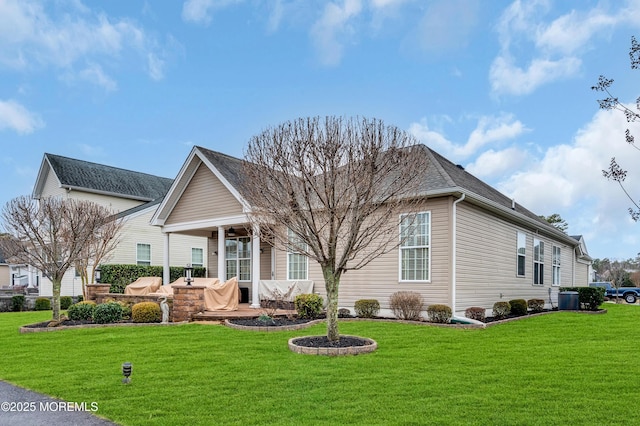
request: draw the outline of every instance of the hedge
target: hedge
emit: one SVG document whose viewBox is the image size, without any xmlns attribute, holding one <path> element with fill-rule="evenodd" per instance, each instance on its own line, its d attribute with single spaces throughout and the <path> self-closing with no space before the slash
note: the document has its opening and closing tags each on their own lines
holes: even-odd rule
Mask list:
<svg viewBox="0 0 640 426">
<path fill-rule="evenodd" d="M 163 266 L 136 265 L 126 264 L 106 264 L 100 265 L 101 273 L 101 282 L 111 284 L 110 293 L 124 293 L 124 288 L 129 284 L 141 277 L 148 277 L 152 276 L 159 277 L 163 276 Z M 170 269 L 170 283 L 184 276 L 184 267 L 171 266 Z M 206 268 L 202 267 L 194 267 L 192 277 L 206 277 Z"/>
</svg>

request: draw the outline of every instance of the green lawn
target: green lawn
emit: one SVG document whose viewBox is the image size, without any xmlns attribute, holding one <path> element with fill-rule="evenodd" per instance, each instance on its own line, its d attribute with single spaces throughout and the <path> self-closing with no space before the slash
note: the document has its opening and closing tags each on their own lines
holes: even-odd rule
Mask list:
<svg viewBox="0 0 640 426">
<path fill-rule="evenodd" d="M 238 331 L 221 326 L 192 324 L 168 327 L 133 327 L 74 330 L 19 335 L 18 326 L 47 319 L 51 312 L 0 313 L 0 379 L 73 402 L 98 402 L 98 414 L 125 425 L 297 424 L 379 424 L 578 425 L 627 424 L 639 421 L 637 363 L 640 344 L 640 306 L 606 305 L 607 315 L 591 315 L 565 312 L 525 319 L 480 330 L 468 330 L 376 322 L 342 322 L 340 332 L 374 338 L 380 347 L 372 354 L 336 358 L 300 355 L 287 350 L 288 337 L 324 333 L 324 323 L 298 332 L 257 333 Z M 121 363 L 133 362 L 132 385 L 121 384 Z"/>
</svg>

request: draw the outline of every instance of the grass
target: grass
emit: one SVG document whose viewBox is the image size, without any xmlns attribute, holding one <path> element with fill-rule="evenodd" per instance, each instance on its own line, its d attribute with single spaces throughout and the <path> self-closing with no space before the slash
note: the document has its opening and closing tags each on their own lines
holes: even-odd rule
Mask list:
<svg viewBox="0 0 640 426">
<path fill-rule="evenodd" d="M 298 332 L 257 333 L 238 331 L 220 326 L 192 324 L 169 327 L 133 327 L 73 330 L 19 335 L 18 326 L 48 319 L 50 312 L 0 313 L 0 379 L 72 402 L 98 402 L 98 414 L 124 425 L 295 424 L 364 424 L 565 425 L 626 424 L 636 417 L 637 378 L 634 366 L 640 340 L 640 307 L 608 304 L 605 316 L 565 312 L 525 319 L 478 330 L 468 330 L 376 322 L 342 322 L 340 332 L 374 338 L 380 347 L 372 354 L 337 358 L 306 356 L 288 351 L 287 338 L 309 334 L 324 334 L 324 324 Z M 121 364 L 127 360 L 133 363 L 132 385 L 121 384 Z"/>
</svg>

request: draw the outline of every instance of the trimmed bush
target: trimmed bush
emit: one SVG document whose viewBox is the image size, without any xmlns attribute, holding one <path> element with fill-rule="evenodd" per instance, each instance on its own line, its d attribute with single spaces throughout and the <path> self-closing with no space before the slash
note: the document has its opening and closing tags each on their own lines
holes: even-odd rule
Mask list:
<svg viewBox="0 0 640 426">
<path fill-rule="evenodd" d="M 396 318 L 403 320 L 413 320 L 415 321 L 420 320 L 420 314 L 424 306 L 424 302 L 422 297 L 419 293 L 407 291 L 394 292 L 390 297 L 390 306 Z"/>
<path fill-rule="evenodd" d="M 378 301 L 374 299 L 360 299 L 355 302 L 354 307 L 357 316 L 363 318 L 370 318 L 374 317 L 378 314 L 380 309 L 380 305 Z"/>
<path fill-rule="evenodd" d="M 38 311 L 51 310 L 51 302 L 48 298 L 44 297 L 40 297 L 35 300 L 35 310 Z"/>
<path fill-rule="evenodd" d="M 511 308 L 509 302 L 496 302 L 493 306 L 493 314 L 494 318 L 499 319 L 507 318 L 506 317 L 510 312 Z"/>
<path fill-rule="evenodd" d="M 26 305 L 25 304 L 26 299 L 24 295 L 13 295 L 11 299 L 11 310 L 14 312 L 19 312 L 24 310 Z"/>
<path fill-rule="evenodd" d="M 323 302 L 323 298 L 316 294 L 302 294 L 295 297 L 294 302 L 294 306 L 297 312 L 299 318 L 314 318 L 318 316 L 322 312 Z"/>
<path fill-rule="evenodd" d="M 67 314 L 70 320 L 82 321 L 83 320 L 92 320 L 93 318 L 94 309 L 96 308 L 95 302 L 91 301 L 83 301 L 70 306 L 68 309 Z"/>
<path fill-rule="evenodd" d="M 122 318 L 122 309 L 121 305 L 116 302 L 109 302 L 107 303 L 103 303 L 96 306 L 93 313 L 93 318 L 94 322 L 99 324 L 114 323 L 120 321 Z"/>
<path fill-rule="evenodd" d="M 133 322 L 138 323 L 148 323 L 161 322 L 162 318 L 162 312 L 160 307 L 158 303 L 152 302 L 141 302 L 133 305 L 131 312 L 131 317 Z"/>
<path fill-rule="evenodd" d="M 509 301 L 510 309 L 511 314 L 515 315 L 520 316 L 526 315 L 528 311 L 528 307 L 527 302 L 525 299 L 514 299 Z"/>
<path fill-rule="evenodd" d="M 340 308 L 338 311 L 338 317 L 341 318 L 349 318 L 351 317 L 351 313 L 349 309 L 345 308 Z"/>
<path fill-rule="evenodd" d="M 449 323 L 452 316 L 452 310 L 449 306 L 441 304 L 435 304 L 427 307 L 427 312 L 430 322 L 439 323 Z"/>
<path fill-rule="evenodd" d="M 111 284 L 110 293 L 124 293 L 124 288 L 129 284 L 141 277 L 155 276 L 158 277 L 163 277 L 163 267 L 159 266 L 122 264 L 105 264 L 100 266 L 101 270 L 101 282 Z M 170 269 L 170 283 L 184 276 L 184 267 L 178 267 L 172 266 Z M 202 267 L 193 267 L 192 277 L 206 277 L 206 268 Z"/>
<path fill-rule="evenodd" d="M 544 306 L 545 302 L 543 299 L 530 299 L 527 301 L 527 305 L 531 312 L 536 313 L 542 312 L 544 310 Z"/>
<path fill-rule="evenodd" d="M 70 296 L 61 296 L 60 299 L 60 309 L 63 310 L 67 310 L 73 303 L 73 298 Z"/>
<path fill-rule="evenodd" d="M 604 298 L 605 290 L 603 287 L 561 287 L 558 291 L 577 291 L 579 294 L 579 301 L 580 305 L 588 310 L 598 310 L 599 306 L 604 302 Z"/>
<path fill-rule="evenodd" d="M 465 317 L 471 319 L 479 321 L 484 321 L 485 319 L 486 312 L 485 308 L 479 307 L 470 307 L 465 310 Z"/>
</svg>

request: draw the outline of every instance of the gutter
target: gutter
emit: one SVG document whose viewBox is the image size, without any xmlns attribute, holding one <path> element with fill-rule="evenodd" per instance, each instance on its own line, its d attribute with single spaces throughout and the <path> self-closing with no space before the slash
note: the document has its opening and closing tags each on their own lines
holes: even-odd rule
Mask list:
<svg viewBox="0 0 640 426">
<path fill-rule="evenodd" d="M 462 193 L 459 199 L 453 202 L 452 217 L 452 253 L 451 276 L 451 291 L 452 311 L 455 316 L 456 310 L 456 273 L 457 261 L 456 257 L 457 247 L 457 204 L 464 200 L 466 196 L 465 193 Z"/>
</svg>

